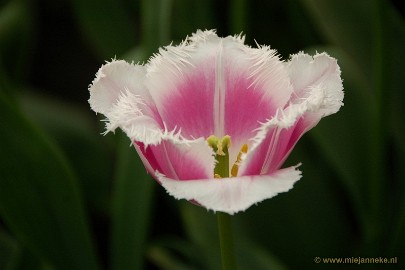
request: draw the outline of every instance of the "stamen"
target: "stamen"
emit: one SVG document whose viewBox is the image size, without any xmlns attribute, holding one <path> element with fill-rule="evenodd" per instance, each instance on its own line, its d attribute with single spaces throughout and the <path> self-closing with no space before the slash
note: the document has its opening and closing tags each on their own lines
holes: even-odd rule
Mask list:
<svg viewBox="0 0 405 270">
<path fill-rule="evenodd" d="M 238 154 L 237 159 L 233 166 L 232 165 L 231 173 L 231 177 L 236 177 L 238 175 L 238 171 L 240 164 L 242 160 L 242 155 L 247 153 L 248 149 L 248 145 L 246 144 L 244 144 L 241 148 L 241 149 Z"/>
</svg>

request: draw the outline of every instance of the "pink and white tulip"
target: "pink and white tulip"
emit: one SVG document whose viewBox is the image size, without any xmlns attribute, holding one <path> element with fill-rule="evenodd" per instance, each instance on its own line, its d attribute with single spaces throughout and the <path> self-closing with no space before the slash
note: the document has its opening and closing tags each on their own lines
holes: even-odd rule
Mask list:
<svg viewBox="0 0 405 270">
<path fill-rule="evenodd" d="M 244 36 L 218 37 L 214 31 L 198 31 L 178 46 L 169 46 L 162 48 L 144 65 L 132 64 L 119 60 L 114 60 L 102 66 L 89 88 L 90 94 L 89 104 L 93 110 L 106 116 L 106 130 L 113 131 L 119 127 L 127 134 L 149 173 L 175 198 L 193 201 L 206 208 L 231 214 L 244 210 L 256 203 L 291 189 L 294 183 L 301 178 L 301 173 L 296 167 L 280 168 L 301 136 L 317 124 L 322 117 L 338 112 L 343 103 L 343 90 L 339 67 L 336 60 L 324 53 L 313 56 L 302 53 L 295 54 L 286 62 L 281 61 L 275 51 L 266 46 L 250 47 L 244 44 Z M 230 172 L 231 177 L 219 179 L 213 176 L 216 164 L 215 151 L 206 141 L 212 135 L 222 139 L 225 135 L 230 135 L 229 157 L 230 167 L 236 167 L 238 173 Z"/>
</svg>

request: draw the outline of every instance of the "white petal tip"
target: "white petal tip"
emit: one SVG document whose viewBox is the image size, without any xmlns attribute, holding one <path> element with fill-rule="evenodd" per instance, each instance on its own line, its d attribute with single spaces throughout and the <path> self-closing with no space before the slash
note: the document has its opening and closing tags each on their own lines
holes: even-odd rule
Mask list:
<svg viewBox="0 0 405 270">
<path fill-rule="evenodd" d="M 209 210 L 216 212 L 224 212 L 232 215 L 239 212 L 244 211 L 253 205 L 265 200 L 273 197 L 282 192 L 286 192 L 292 188 L 295 182 L 301 178 L 301 173 L 297 168 L 297 166 L 279 170 L 271 175 L 245 176 L 234 178 L 195 180 L 184 181 L 174 180 L 157 173 L 158 180 L 167 191 L 171 195 L 177 199 L 185 199 L 191 201 L 195 201 L 202 206 Z"/>
</svg>

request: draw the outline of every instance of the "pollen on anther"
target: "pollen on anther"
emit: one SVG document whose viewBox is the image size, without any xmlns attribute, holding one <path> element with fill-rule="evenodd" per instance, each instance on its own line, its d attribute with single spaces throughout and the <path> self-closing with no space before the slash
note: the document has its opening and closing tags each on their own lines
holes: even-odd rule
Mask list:
<svg viewBox="0 0 405 270">
<path fill-rule="evenodd" d="M 237 159 L 233 165 L 231 169 L 231 177 L 237 177 L 238 173 L 238 168 L 239 170 L 240 163 L 242 160 L 242 155 L 247 153 L 248 149 L 248 145 L 247 144 L 243 144 L 243 147 L 242 145 L 241 149 L 238 154 Z"/>
</svg>

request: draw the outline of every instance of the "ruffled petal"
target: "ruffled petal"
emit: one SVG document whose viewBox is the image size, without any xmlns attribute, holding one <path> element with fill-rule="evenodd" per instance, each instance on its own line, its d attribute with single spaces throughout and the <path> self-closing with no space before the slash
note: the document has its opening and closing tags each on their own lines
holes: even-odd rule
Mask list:
<svg viewBox="0 0 405 270">
<path fill-rule="evenodd" d="M 267 174 L 280 168 L 287 157 L 301 136 L 316 125 L 322 117 L 332 114 L 338 111 L 343 104 L 343 90 L 342 81 L 340 77 L 340 70 L 335 59 L 330 57 L 326 53 L 318 54 L 313 57 L 301 53 L 293 56 L 287 67 L 294 90 L 288 105 L 260 127 L 257 134 L 253 139 L 253 144 L 252 151 L 244 156 L 241 167 L 239 171 L 241 175 Z"/>
<path fill-rule="evenodd" d="M 104 114 L 107 117 L 106 122 L 106 127 L 107 131 L 114 131 L 117 127 L 121 127 L 132 140 L 142 141 L 147 144 L 159 142 L 161 130 L 163 125 L 148 90 L 144 87 L 144 82 L 146 71 L 143 66 L 130 64 L 124 61 L 114 60 L 106 64 L 101 67 L 91 85 L 89 86 L 90 96 L 89 102 L 92 109 L 96 112 Z"/>
<path fill-rule="evenodd" d="M 169 131 L 167 127 L 161 120 L 149 91 L 144 84 L 146 72 L 143 66 L 130 64 L 124 61 L 114 61 L 101 67 L 95 79 L 89 88 L 91 97 L 89 101 L 93 110 L 102 113 L 107 117 L 106 122 L 107 131 L 114 131 L 118 126 L 125 132 L 134 144 L 146 168 L 153 174 L 156 170 L 176 179 L 185 180 L 197 178 L 205 178 L 212 177 L 215 164 L 215 159 L 213 155 L 213 151 L 208 145 L 204 138 L 188 140 L 183 137 L 180 130 L 173 129 Z"/>
<path fill-rule="evenodd" d="M 148 99 L 147 91 L 143 85 L 143 83 L 146 73 L 146 69 L 140 65 L 133 65 L 121 60 L 114 60 L 107 63 L 100 68 L 97 73 L 95 78 L 89 87 L 90 97 L 89 102 L 91 107 L 94 111 L 105 115 L 109 113 L 122 95 L 128 92 L 143 97 L 143 99 Z"/>
<path fill-rule="evenodd" d="M 163 174 L 168 177 L 182 181 L 182 180 L 199 179 L 212 178 L 215 164 L 215 159 L 213 151 L 208 145 L 206 141 L 202 138 L 191 141 L 177 138 L 175 133 L 167 133 L 162 135 L 160 144 L 150 145 L 146 148 L 144 144 L 137 142 L 135 147 L 137 150 L 145 166 L 155 179 L 158 179 L 156 173 Z"/>
<path fill-rule="evenodd" d="M 230 152 L 231 161 L 235 161 L 237 155 L 242 145 L 247 143 L 251 149 L 251 145 L 250 139 L 254 136 L 261 123 L 265 121 L 276 113 L 277 109 L 284 106 L 288 101 L 293 90 L 290 84 L 287 73 L 282 62 L 280 60 L 275 51 L 266 46 L 255 48 L 244 46 L 241 53 L 239 50 L 227 50 L 228 56 L 226 59 L 229 67 L 233 69 L 226 77 L 227 94 L 225 104 L 225 133 L 231 136 L 232 142 L 232 146 Z"/>
<path fill-rule="evenodd" d="M 337 112 L 343 104 L 342 102 L 344 95 L 340 68 L 337 63 L 337 60 L 331 57 L 326 53 L 317 54 L 313 57 L 304 53 L 297 53 L 299 54 L 292 55 L 290 60 L 285 64 L 295 93 L 291 96 L 290 103 L 300 103 L 300 100 L 310 98 L 313 88 L 320 88 L 324 92 L 322 98 L 325 99 L 318 110 L 322 117 L 332 114 Z"/>
<path fill-rule="evenodd" d="M 239 175 L 269 174 L 279 169 L 282 165 L 301 136 L 309 129 L 303 118 L 299 118 L 291 127 L 280 126 L 275 121 L 264 124 L 262 128 L 260 138 L 257 135 L 253 148 L 243 159 L 239 171 Z"/>
<path fill-rule="evenodd" d="M 194 200 L 199 204 L 210 210 L 217 211 L 233 214 L 247 209 L 252 205 L 260 202 L 266 199 L 273 197 L 279 193 L 288 191 L 293 187 L 294 183 L 301 178 L 301 172 L 294 167 L 289 167 L 275 172 L 269 175 L 246 176 L 233 178 L 215 179 L 203 179 L 187 181 L 180 181 L 169 178 L 157 172 L 158 180 L 167 191 L 171 195 L 178 199 Z"/>
<path fill-rule="evenodd" d="M 243 44 L 242 36 L 220 38 L 212 31 L 199 31 L 178 46 L 169 46 L 159 51 L 149 63 L 146 84 L 155 102 L 163 121 L 167 125 L 168 129 L 181 128 L 183 135 L 187 138 L 207 137 L 213 135 L 219 137 L 230 135 L 235 146 L 253 136 L 252 131 L 259 127 L 259 121 L 264 121 L 276 112 L 277 108 L 286 104 L 292 92 L 287 73 L 283 64 L 271 49 L 267 47 L 251 48 Z"/>
<path fill-rule="evenodd" d="M 213 102 L 213 90 L 215 86 L 215 51 L 206 46 L 197 50 L 196 45 L 189 39 L 177 46 L 169 46 L 159 49 L 159 54 L 154 55 L 147 65 L 147 73 L 146 84 L 162 118 L 169 130 L 180 128 L 183 135 L 189 139 L 203 137 L 207 137 L 214 132 L 212 104 Z M 213 32 L 209 39 L 216 37 L 219 40 Z"/>
</svg>

